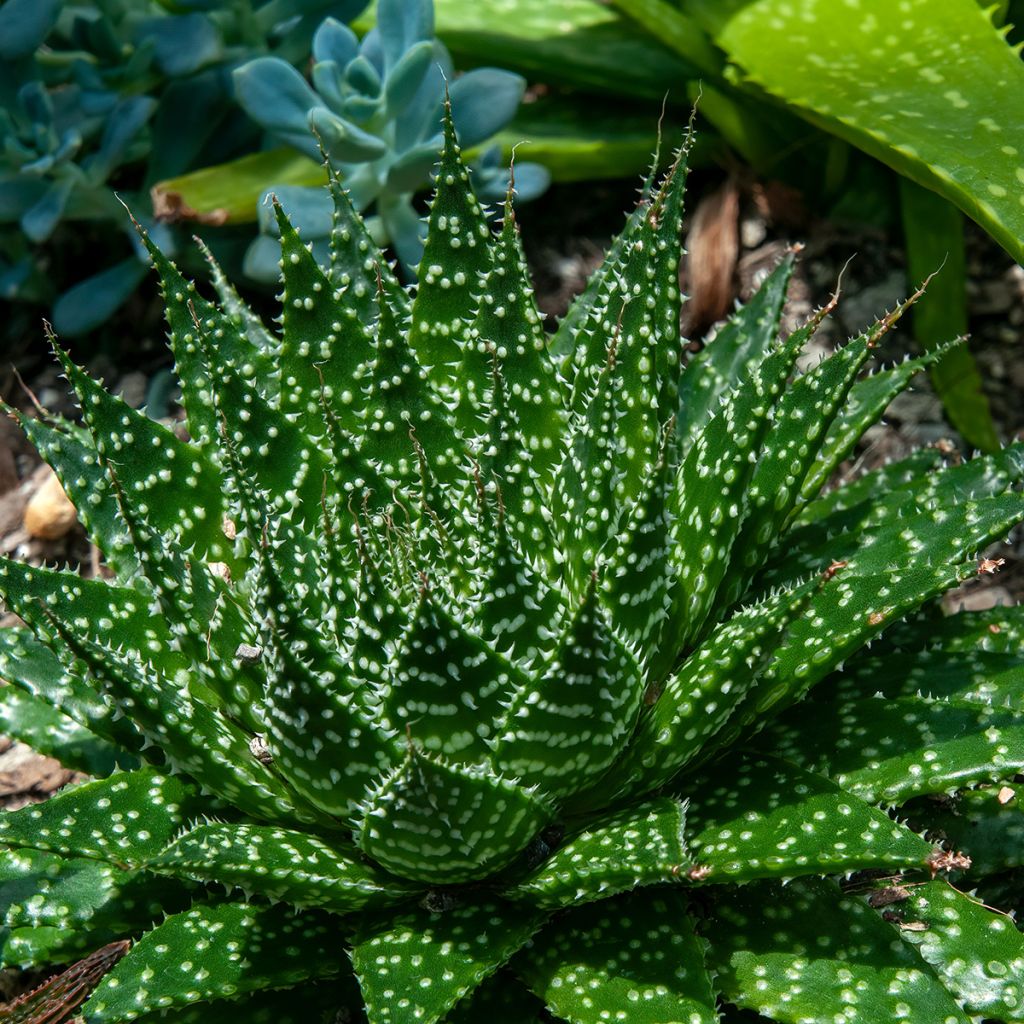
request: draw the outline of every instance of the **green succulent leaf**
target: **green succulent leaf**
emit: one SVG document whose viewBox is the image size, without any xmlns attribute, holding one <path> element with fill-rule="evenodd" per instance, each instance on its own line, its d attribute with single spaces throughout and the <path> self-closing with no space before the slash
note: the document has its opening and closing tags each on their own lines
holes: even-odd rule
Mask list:
<svg viewBox="0 0 1024 1024">
<path fill-rule="evenodd" d="M 351 844 L 327 841 L 305 833 L 260 825 L 207 823 L 196 826 L 147 861 L 146 867 L 153 872 L 201 881 L 214 882 L 303 907 L 313 907 L 341 914 L 403 899 L 417 890 L 360 862 Z"/>
<path fill-rule="evenodd" d="M 487 979 L 468 996 L 463 999 L 445 1019 L 445 1024 L 474 1024 L 483 1019 L 495 1024 L 538 1024 L 545 1005 L 507 970 L 503 969 Z"/>
<path fill-rule="evenodd" d="M 165 775 L 152 768 L 146 767 L 66 789 L 40 804 L 28 806 L 0 816 L 0 841 L 12 847 L 29 847 L 72 856 L 92 857 L 124 866 L 139 866 L 163 848 L 184 826 L 188 820 L 210 804 L 200 800 L 196 786 L 178 777 Z"/>
<path fill-rule="evenodd" d="M 86 431 L 63 420 L 48 422 L 15 412 L 14 418 L 43 458 L 54 470 L 85 529 L 119 579 L 128 578 L 138 567 L 138 559 L 119 514 L 116 501 L 104 468 Z"/>
<path fill-rule="evenodd" d="M 995 911 L 943 881 L 936 880 L 911 887 L 906 899 L 887 906 L 885 916 L 898 928 L 902 938 L 914 946 L 937 974 L 945 986 L 972 1016 L 1010 1021 L 1020 1019 L 1024 997 L 1024 941 L 1012 918 Z"/>
<path fill-rule="evenodd" d="M 812 702 L 789 711 L 758 737 L 758 746 L 832 778 L 838 785 L 864 800 L 893 806 L 920 794 L 949 792 L 959 786 L 1010 777 L 1024 765 L 1021 725 L 1017 715 L 1008 710 L 952 701 L 929 701 L 915 696 L 892 699 L 872 698 L 839 702 Z"/>
<path fill-rule="evenodd" d="M 459 157 L 460 151 L 452 122 L 449 115 L 444 121 L 444 146 L 435 182 L 436 190 L 431 206 L 426 240 L 418 274 L 419 285 L 412 305 L 409 344 L 442 392 L 459 395 L 454 370 L 472 339 L 468 325 L 476 305 L 474 297 L 478 287 L 478 275 L 489 270 L 491 259 L 489 252 L 490 232 L 480 206 L 469 185 L 468 172 Z"/>
<path fill-rule="evenodd" d="M 790 253 L 781 261 L 751 299 L 734 313 L 697 354 L 688 361 L 680 385 L 680 398 L 676 434 L 681 450 L 686 450 L 712 418 L 720 401 L 728 396 L 737 381 L 749 378 L 769 354 L 777 340 L 782 309 L 795 262 L 795 254 Z"/>
<path fill-rule="evenodd" d="M 934 846 L 903 825 L 827 779 L 774 756 L 744 754 L 726 769 L 687 777 L 674 785 L 678 791 L 689 795 L 688 839 L 693 860 L 699 867 L 699 879 L 717 883 L 754 881 L 759 878 L 787 878 L 885 866 L 893 869 L 925 867 L 934 853 Z"/>
<path fill-rule="evenodd" d="M 143 235 L 162 282 L 188 429 L 164 427 L 113 398 L 58 351 L 83 408 L 84 427 L 43 416 L 24 425 L 52 460 L 116 578 L 0 562 L 0 598 L 29 628 L 0 631 L 1 717 L 7 730 L 106 776 L 0 818 L 0 954 L 5 962 L 53 966 L 123 939 L 135 944 L 89 998 L 84 1024 L 213 1024 L 233 1015 L 306 1023 L 441 1024 L 468 1021 L 715 1021 L 720 1000 L 727 1020 L 964 1022 L 958 1002 L 1009 1018 L 1017 968 L 1002 935 L 982 971 L 946 923 L 934 924 L 935 968 L 859 899 L 840 894 L 829 874 L 956 870 L 987 899 L 1019 903 L 1016 807 L 1015 775 L 1024 770 L 1020 696 L 1023 619 L 1016 609 L 945 619 L 934 599 L 996 565 L 975 556 L 1024 518 L 1022 445 L 941 469 L 942 451 L 926 450 L 818 493 L 919 363 L 856 377 L 904 305 L 806 372 L 797 362 L 834 300 L 783 340 L 779 324 L 793 253 L 705 347 L 681 365 L 678 229 L 690 135 L 660 177 L 656 157 L 624 230 L 569 315 L 548 337 L 532 296 L 509 190 L 500 232 L 469 189 L 449 112 L 416 290 L 400 287 L 358 209 L 432 160 L 445 52 L 430 42 L 432 3 L 380 2 L 381 31 L 364 39 L 330 18 L 315 32 L 313 81 L 338 110 L 315 113 L 330 148 L 354 153 L 387 103 L 408 99 L 417 117 L 396 122 L 401 163 L 327 172 L 316 238 L 276 208 L 282 282 L 280 330 L 268 330 L 209 258 L 215 301 L 205 299 Z M 521 95 L 522 79 L 484 68 L 451 87 L 456 119 L 472 139 Z M 378 214 L 408 264 L 422 237 L 411 196 L 379 196 Z M 558 17 L 581 28 L 596 50 L 617 16 L 590 0 L 573 0 Z M 275 43 L 274 67 L 302 80 L 282 57 L 320 15 L 308 12 Z M 37 1002 L 16 1024 L 69 1017 L 85 994 L 74 1005 Z M 300 103 L 288 128 L 300 143 L 309 119 Z M 653 25 L 661 0 L 639 0 L 641 22 Z M 489 82 L 501 101 L 488 109 L 477 86 Z M 499 170 L 485 157 L 480 179 L 493 185 Z M 767 151 L 778 117 L 757 128 Z M 684 17 L 665 21 L 677 45 Z"/>
<path fill-rule="evenodd" d="M 517 952 L 537 930 L 547 915 L 542 911 L 526 911 L 492 900 L 481 898 L 437 913 L 423 908 L 376 924 L 368 923 L 354 942 L 352 959 L 370 1018 L 383 1024 L 398 1024 L 407 1020 L 435 1024 Z"/>
<path fill-rule="evenodd" d="M 940 647 L 916 651 L 900 651 L 872 657 L 859 657 L 831 691 L 832 696 L 843 699 L 881 695 L 892 698 L 918 696 L 974 702 L 996 707 L 1020 708 L 1024 683 L 1024 667 L 1013 653 L 981 651 L 947 652 Z"/>
<path fill-rule="evenodd" d="M 9 686 L 0 689 L 0 734 L 17 739 L 39 753 L 58 760 L 65 766 L 97 776 L 107 776 L 118 767 L 130 767 L 133 759 L 52 706 L 27 692 Z"/>
<path fill-rule="evenodd" d="M 741 1007 L 749 1008 L 781 1024 L 825 1024 L 841 1013 L 844 1019 L 865 1023 L 883 1020 L 902 1019 L 939 1021 L 945 1024 L 967 1024 L 968 1018 L 925 960 L 893 934 L 892 929 L 858 898 L 842 894 L 832 882 L 803 880 L 784 886 L 764 882 L 722 891 L 707 926 L 711 941 L 708 959 L 723 997 Z"/>
<path fill-rule="evenodd" d="M 138 751 L 144 743 L 143 737 L 127 718 L 116 718 L 110 705 L 88 683 L 88 674 L 81 662 L 66 653 L 59 654 L 25 630 L 6 629 L 0 632 L 0 678 L 55 709 L 84 729 L 122 750 Z M 120 754 L 126 768 L 132 766 L 134 759 L 127 754 Z M 92 774 L 105 774 L 96 770 Z"/>
<path fill-rule="evenodd" d="M 369 793 L 358 814 L 357 841 L 362 850 L 392 872 L 409 879 L 438 884 L 476 879 L 499 870 L 527 845 L 552 814 L 546 800 L 533 789 L 524 788 L 481 765 L 454 763 L 422 751 L 411 742 L 405 759 Z"/>
<path fill-rule="evenodd" d="M 553 909 L 594 901 L 645 885 L 652 885 L 684 877 L 693 863 L 685 842 L 686 804 L 670 797 L 658 797 L 648 802 L 597 821 L 548 857 L 545 863 L 508 891 L 509 898 L 524 900 L 535 906 Z"/>
<path fill-rule="evenodd" d="M 913 826 L 942 839 L 950 848 L 965 852 L 970 858 L 969 878 L 978 879 L 1024 866 L 1024 815 L 1021 808 L 1021 791 L 1017 783 L 1005 782 L 999 785 L 960 790 L 952 798 L 916 797 L 901 806 L 900 815 L 907 818 Z"/>
<path fill-rule="evenodd" d="M 714 1024 L 717 1020 L 715 987 L 704 961 L 704 942 L 697 936 L 683 895 L 658 887 L 576 909 L 544 928 L 514 964 L 518 972 L 559 1018 L 574 1024 L 594 1024 L 617 1019 L 646 1024 L 660 1024 L 667 1021 L 685 1021 L 689 1024 Z"/>
<path fill-rule="evenodd" d="M 600 776 L 611 765 L 637 718 L 643 693 L 642 671 L 634 656 L 616 636 L 592 586 L 563 635 L 551 661 L 540 669 L 538 680 L 528 679 L 517 687 L 492 744 L 495 763 L 504 771 L 559 797 L 583 788 L 587 782 Z"/>
<path fill-rule="evenodd" d="M 285 987 L 309 980 L 334 977 L 344 970 L 341 921 L 331 915 L 317 912 L 298 914 L 286 906 L 260 907 L 234 903 L 200 905 L 170 917 L 140 939 L 125 958 L 100 982 L 82 1011 L 87 1024 L 124 1024 L 149 1012 L 179 1008 L 195 1003 L 242 995 L 259 989 Z M 188 984 L 180 983 L 182 973 L 187 974 Z"/>
</svg>

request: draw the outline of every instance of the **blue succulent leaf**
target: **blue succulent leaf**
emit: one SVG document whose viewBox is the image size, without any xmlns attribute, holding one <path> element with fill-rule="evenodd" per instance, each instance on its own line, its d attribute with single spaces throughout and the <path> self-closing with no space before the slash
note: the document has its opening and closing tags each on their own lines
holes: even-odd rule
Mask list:
<svg viewBox="0 0 1024 1024">
<path fill-rule="evenodd" d="M 505 199 L 510 181 L 509 167 L 501 163 L 501 147 L 495 146 L 488 148 L 470 168 L 474 189 L 480 200 L 486 203 L 498 203 Z M 514 199 L 519 202 L 529 201 L 544 193 L 551 184 L 550 172 L 542 165 L 530 162 L 515 164 L 514 173 Z"/>
<path fill-rule="evenodd" d="M 428 141 L 408 150 L 392 164 L 388 171 L 387 186 L 390 191 L 401 192 L 414 192 L 428 186 L 431 172 L 437 161 L 438 139 L 434 137 Z"/>
<path fill-rule="evenodd" d="M 218 61 L 223 55 L 223 42 L 215 21 L 197 12 L 175 16 L 146 18 L 138 24 L 135 35 L 137 43 L 152 39 L 155 62 L 162 72 L 169 77 L 177 77 L 191 74 Z"/>
<path fill-rule="evenodd" d="M 461 76 L 449 87 L 453 118 L 460 145 L 466 148 L 475 146 L 489 138 L 508 123 L 515 114 L 525 90 L 526 80 L 511 72 L 493 68 L 478 68 Z"/>
<path fill-rule="evenodd" d="M 333 204 L 327 191 L 320 188 L 296 186 L 282 186 L 269 188 L 262 194 L 258 207 L 259 228 L 262 233 L 276 236 L 278 232 L 277 221 L 271 197 L 277 197 L 292 224 L 307 242 L 330 235 L 333 216 Z M 275 266 L 275 276 L 279 273 Z"/>
<path fill-rule="evenodd" d="M 387 144 L 380 138 L 367 132 L 324 107 L 319 105 L 309 112 L 309 124 L 319 138 L 330 161 L 335 165 L 368 162 L 378 159 L 386 154 L 388 150 Z M 323 199 L 323 190 L 319 190 Z"/>
<path fill-rule="evenodd" d="M 277 57 L 263 57 L 247 63 L 233 72 L 236 99 L 251 118 L 274 135 L 314 159 L 319 159 L 318 146 L 309 129 L 309 111 L 320 104 L 319 98 L 300 74 L 289 64 Z"/>
<path fill-rule="evenodd" d="M 351 61 L 345 69 L 344 76 L 345 84 L 355 92 L 369 98 L 375 99 L 380 96 L 383 85 L 382 78 L 376 67 L 365 57 L 361 55 Z"/>
<path fill-rule="evenodd" d="M 12 180 L 0 181 L 0 222 L 17 220 L 29 209 L 40 200 L 46 189 L 46 183 L 41 180 L 22 177 L 17 177 Z"/>
<path fill-rule="evenodd" d="M 50 236 L 62 217 L 67 203 L 74 186 L 73 180 L 69 178 L 62 178 L 53 182 L 37 202 L 24 212 L 20 219 L 20 225 L 27 238 L 36 243 L 42 243 Z"/>
<path fill-rule="evenodd" d="M 422 258 L 425 232 L 425 225 L 420 215 L 412 205 L 412 195 L 382 196 L 379 205 L 379 213 L 384 230 L 403 268 L 408 276 L 413 276 Z"/>
<path fill-rule="evenodd" d="M 30 121 L 37 125 L 45 125 L 52 122 L 54 110 L 52 98 L 41 81 L 34 80 L 25 84 L 18 90 L 17 97 L 18 104 Z M 4 7 L 5 12 L 10 8 Z"/>
<path fill-rule="evenodd" d="M 59 297 L 53 308 L 53 324 L 59 335 L 70 337 L 86 333 L 103 323 L 127 301 L 148 274 L 148 267 L 132 256 L 76 284 Z"/>
<path fill-rule="evenodd" d="M 434 59 L 434 47 L 432 41 L 426 40 L 412 46 L 389 73 L 385 83 L 385 107 L 388 117 L 393 118 L 404 110 L 414 99 L 427 74 Z"/>
<path fill-rule="evenodd" d="M 438 136 L 441 128 L 440 113 L 442 106 L 446 81 L 451 81 L 454 75 L 454 66 L 448 51 L 439 41 L 435 41 L 430 66 L 419 88 L 396 121 L 394 147 L 399 152 L 404 152 L 419 143 Z"/>
<path fill-rule="evenodd" d="M 551 174 L 547 167 L 541 164 L 533 162 L 526 162 L 515 165 L 515 196 L 518 201 L 529 201 L 536 198 L 545 192 L 551 184 Z"/>
<path fill-rule="evenodd" d="M 317 62 L 333 61 L 340 67 L 347 65 L 359 52 L 359 39 L 349 27 L 333 17 L 328 17 L 321 23 L 313 37 L 312 46 L 313 59 Z"/>
<path fill-rule="evenodd" d="M 345 99 L 343 89 L 343 79 L 341 66 L 333 60 L 326 60 L 314 64 L 311 71 L 311 76 L 314 88 L 326 105 L 333 110 L 340 113 L 344 107 Z"/>
<path fill-rule="evenodd" d="M 360 54 L 372 64 L 382 77 L 385 75 L 385 60 L 378 29 L 374 28 L 364 36 L 360 46 Z"/>
<path fill-rule="evenodd" d="M 383 103 L 382 98 L 372 98 L 356 94 L 349 96 L 343 108 L 342 113 L 345 118 L 356 123 L 364 123 L 369 121 L 380 113 Z"/>
<path fill-rule="evenodd" d="M 418 42 L 432 39 L 434 34 L 434 16 L 432 0 L 379 0 L 377 10 L 377 24 L 385 61 L 385 68 L 389 71 L 397 65 L 405 53 Z"/>
<path fill-rule="evenodd" d="M 8 0 L 0 9 L 0 59 L 13 60 L 29 55 L 41 45 L 57 20 L 61 7 L 61 0 Z"/>
<path fill-rule="evenodd" d="M 99 149 L 89 161 L 86 170 L 93 183 L 101 184 L 123 161 L 128 148 L 142 130 L 157 108 L 157 100 L 147 96 L 137 96 L 128 98 L 119 103 L 107 120 Z"/>
<path fill-rule="evenodd" d="M 280 242 L 275 238 L 260 233 L 251 243 L 247 249 L 243 261 L 243 271 L 247 278 L 270 285 L 277 284 L 279 279 L 281 250 Z"/>
</svg>

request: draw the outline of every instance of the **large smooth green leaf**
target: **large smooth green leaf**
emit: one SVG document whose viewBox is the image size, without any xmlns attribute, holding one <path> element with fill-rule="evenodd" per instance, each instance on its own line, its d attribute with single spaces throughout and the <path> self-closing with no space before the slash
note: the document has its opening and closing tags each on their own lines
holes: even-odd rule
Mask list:
<svg viewBox="0 0 1024 1024">
<path fill-rule="evenodd" d="M 913 326 L 916 339 L 926 350 L 933 350 L 954 337 L 965 337 L 968 329 L 965 246 L 962 215 L 956 208 L 935 193 L 901 177 L 900 184 L 901 209 L 909 272 L 912 278 L 921 279 L 941 268 L 941 274 L 914 309 Z M 949 350 L 930 369 L 930 377 L 950 421 L 970 444 L 984 451 L 993 451 L 998 448 L 999 440 L 978 367 L 968 347 L 961 344 Z"/>
<path fill-rule="evenodd" d="M 766 90 L 813 123 L 859 147 L 912 180 L 944 196 L 980 224 L 1017 260 L 1024 259 L 1024 208 L 1019 201 L 1024 172 L 1024 122 L 1017 107 L 1004 101 L 1024 90 L 1024 66 L 976 0 L 846 0 L 688 0 L 683 9 L 706 29 L 753 86 Z M 626 12 L 652 0 L 618 0 Z M 664 3 L 666 21 L 676 13 Z"/>
<path fill-rule="evenodd" d="M 697 76 L 700 66 L 713 67 L 719 59 L 697 26 L 687 40 L 680 36 L 680 48 L 688 51 L 680 58 L 664 44 L 655 43 L 618 12 L 594 0 L 560 0 L 556 5 L 543 0 L 517 0 L 514 10 L 500 0 L 439 0 L 435 3 L 437 34 L 450 50 L 458 66 L 494 63 L 532 78 L 603 92 L 640 97 L 660 102 L 668 86 Z M 685 101 L 681 88 L 677 101 Z"/>
</svg>

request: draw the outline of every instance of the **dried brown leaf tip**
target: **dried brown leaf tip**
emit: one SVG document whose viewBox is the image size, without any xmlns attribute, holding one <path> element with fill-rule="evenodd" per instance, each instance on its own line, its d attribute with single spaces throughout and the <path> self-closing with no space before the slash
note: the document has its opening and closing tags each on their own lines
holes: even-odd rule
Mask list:
<svg viewBox="0 0 1024 1024">
<path fill-rule="evenodd" d="M 985 558 L 980 560 L 978 567 L 978 575 L 993 575 L 1001 569 L 1005 564 L 1005 559 L 1001 558 Z"/>
<path fill-rule="evenodd" d="M 971 859 L 966 855 L 958 852 L 936 849 L 926 862 L 933 878 L 940 872 L 963 871 L 971 867 Z"/>
</svg>

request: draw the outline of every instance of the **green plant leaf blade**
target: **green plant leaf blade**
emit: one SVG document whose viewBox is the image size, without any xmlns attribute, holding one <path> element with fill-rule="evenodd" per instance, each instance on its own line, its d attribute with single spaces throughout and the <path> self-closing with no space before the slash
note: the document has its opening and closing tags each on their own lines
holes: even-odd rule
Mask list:
<svg viewBox="0 0 1024 1024">
<path fill-rule="evenodd" d="M 353 945 L 352 960 L 370 1018 L 380 1024 L 402 1024 L 413 1019 L 419 1024 L 434 1024 L 513 956 L 526 943 L 547 916 L 544 911 L 530 910 L 486 899 L 478 899 L 439 914 L 422 909 L 377 923 L 367 923 Z"/>
<path fill-rule="evenodd" d="M 926 797 L 912 799 L 900 807 L 900 817 L 908 820 L 914 828 L 927 829 L 929 834 L 940 835 L 948 846 L 969 856 L 972 863 L 965 876 L 972 881 L 1024 866 L 1024 813 L 1021 806 L 1024 793 L 1018 783 L 1006 783 L 961 790 L 951 799 L 942 801 Z"/>
<path fill-rule="evenodd" d="M 1008 710 L 948 701 L 928 701 L 913 696 L 890 700 L 874 698 L 843 702 L 808 702 L 779 718 L 757 739 L 758 747 L 795 761 L 810 770 L 821 772 L 863 800 L 894 806 L 916 795 L 951 791 L 959 786 L 1007 778 L 1024 768 L 1024 728 L 1017 714 Z"/>
<path fill-rule="evenodd" d="M 556 9 L 543 0 L 517 0 L 515 19 L 509 19 L 508 10 L 495 0 L 439 0 L 436 4 L 437 33 L 459 63 L 495 63 L 524 75 L 603 92 L 613 92 L 661 102 L 666 83 L 682 81 L 697 74 L 697 66 L 661 45 L 652 46 L 643 33 L 617 12 L 591 0 L 562 0 Z"/>
<path fill-rule="evenodd" d="M 932 350 L 955 337 L 964 337 L 968 330 L 966 263 L 962 214 L 943 197 L 904 178 L 900 178 L 900 203 L 909 273 L 912 279 L 921 280 L 941 268 L 939 277 L 918 303 L 913 314 L 914 335 L 925 350 Z M 929 370 L 931 380 L 950 421 L 972 446 L 986 452 L 998 450 L 999 441 L 979 369 L 968 347 L 961 345 L 947 351 Z"/>
<path fill-rule="evenodd" d="M 684 841 L 686 809 L 681 801 L 667 797 L 658 798 L 597 821 L 554 853 L 532 874 L 508 891 L 508 897 L 552 909 L 589 902 L 642 886 L 671 881 L 685 874 L 692 862 Z"/>
<path fill-rule="evenodd" d="M 829 780 L 774 756 L 745 754 L 710 774 L 702 773 L 678 781 L 673 788 L 689 797 L 688 840 L 692 859 L 699 867 L 702 882 L 743 882 L 770 877 L 784 878 L 878 867 L 898 869 L 925 866 L 935 850 L 930 843 Z"/>
<path fill-rule="evenodd" d="M 128 955 L 104 978 L 82 1010 L 86 1024 L 124 1024 L 156 1009 L 173 1009 L 209 1000 L 230 997 L 265 988 L 285 987 L 309 980 L 337 976 L 344 970 L 341 920 L 329 914 L 313 912 L 298 915 L 288 906 L 258 907 L 235 903 L 201 905 L 170 917 L 137 941 Z M 189 985 L 182 985 L 182 973 L 188 974 Z"/>
<path fill-rule="evenodd" d="M 993 910 L 944 881 L 935 880 L 911 887 L 908 898 L 887 908 L 888 915 L 906 942 L 916 946 L 923 959 L 933 968 L 945 986 L 973 1017 L 1007 1021 L 1019 1021 L 1024 1011 L 1024 939 L 1011 917 Z"/>
<path fill-rule="evenodd" d="M 784 1024 L 831 1024 L 836 1018 L 859 1024 L 898 1019 L 967 1024 L 968 1018 L 918 953 L 894 938 L 891 928 L 858 898 L 841 894 L 833 882 L 801 880 L 784 887 L 768 882 L 724 890 L 712 913 L 710 964 L 717 972 L 717 983 L 725 999 Z"/>
<path fill-rule="evenodd" d="M 64 766 L 97 776 L 107 776 L 118 767 L 130 767 L 133 759 L 49 704 L 25 691 L 11 686 L 0 687 L 0 734 L 17 739 L 37 752 L 56 759 Z"/>
<path fill-rule="evenodd" d="M 383 874 L 356 859 L 356 851 L 346 844 L 326 841 L 305 833 L 268 826 L 212 823 L 198 825 L 146 862 L 148 869 L 157 873 L 224 884 L 299 906 L 307 906 L 344 914 L 378 904 L 396 903 L 418 889 Z"/>
<path fill-rule="evenodd" d="M 691 1024 L 714 1024 L 718 1021 L 712 978 L 705 965 L 703 943 L 697 936 L 682 893 L 658 887 L 576 909 L 545 928 L 517 960 L 515 967 L 531 988 L 559 1018 L 574 1024 L 602 1024 L 606 1021 L 622 1020 L 635 1024 L 662 1024 L 669 1021 Z"/>
<path fill-rule="evenodd" d="M 912 180 L 944 196 L 980 224 L 1018 261 L 1024 258 L 1024 209 L 1018 201 L 1024 146 L 1024 127 L 1009 114 L 1001 98 L 1024 89 L 1024 66 L 975 0 L 915 0 L 901 7 L 886 0 L 863 0 L 837 7 L 831 0 L 756 0 L 752 3 L 696 4 L 710 13 L 697 18 L 705 26 L 714 21 L 713 38 L 754 84 L 782 100 L 813 123 L 853 143 Z M 962 138 L 973 139 L 970 147 L 961 145 Z"/>
<path fill-rule="evenodd" d="M 137 866 L 155 854 L 179 832 L 190 818 L 209 806 L 208 802 L 197 800 L 197 787 L 179 777 L 166 775 L 148 767 L 66 789 L 44 802 L 7 813 L 0 819 L 0 841 L 11 846 L 23 846 L 70 855 L 94 857 L 117 864 Z"/>
</svg>

